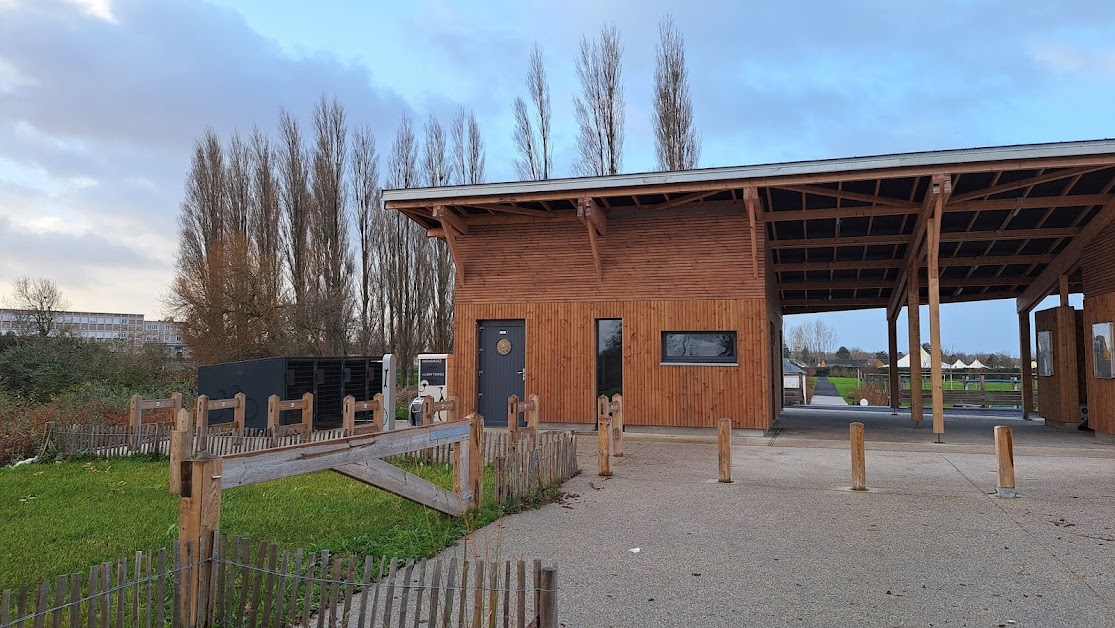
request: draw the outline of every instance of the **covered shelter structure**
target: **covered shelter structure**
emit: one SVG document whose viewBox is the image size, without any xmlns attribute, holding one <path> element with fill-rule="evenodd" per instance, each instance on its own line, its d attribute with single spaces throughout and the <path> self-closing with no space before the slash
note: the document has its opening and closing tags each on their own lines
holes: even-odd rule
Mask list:
<svg viewBox="0 0 1115 628">
<path fill-rule="evenodd" d="M 385 208 L 403 213 L 433 237 L 444 239 L 456 263 L 455 346 L 448 376 L 462 402 L 488 417 L 499 417 L 508 392 L 539 394 L 551 423 L 593 423 L 598 392 L 622 389 L 628 429 L 714 427 L 718 417 L 731 417 L 736 428 L 768 430 L 781 409 L 782 318 L 791 314 L 885 307 L 888 322 L 891 390 L 897 390 L 897 319 L 903 307 L 908 309 L 910 353 L 921 355 L 919 305 L 928 303 L 931 391 L 921 391 L 920 363 L 911 364 L 914 400 L 931 397 L 933 433 L 944 433 L 939 305 L 1012 298 L 1017 306 L 1023 386 L 1031 387 L 1031 310 L 1049 294 L 1060 293 L 1064 309 L 1070 292 L 1083 292 L 1085 326 L 1115 318 L 1115 141 L 1101 140 L 914 153 L 669 172 L 385 191 Z M 1087 398 L 1097 435 L 1115 435 L 1115 381 L 1089 375 Z M 1059 336 L 1059 356 L 1073 346 L 1092 371 L 1091 342 Z M 923 421 L 923 403 L 912 403 L 911 419 Z M 1023 390 L 1024 412 L 1032 412 L 1032 395 Z"/>
</svg>

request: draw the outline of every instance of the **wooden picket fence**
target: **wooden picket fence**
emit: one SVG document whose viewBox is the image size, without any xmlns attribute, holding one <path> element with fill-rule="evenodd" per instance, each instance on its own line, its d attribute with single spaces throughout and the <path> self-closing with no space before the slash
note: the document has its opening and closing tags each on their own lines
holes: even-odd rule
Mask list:
<svg viewBox="0 0 1115 628">
<path fill-rule="evenodd" d="M 576 434 L 572 432 L 541 432 L 536 447 L 506 451 L 494 459 L 496 501 L 502 504 L 518 502 L 549 487 L 567 480 L 578 473 Z"/>
<path fill-rule="evenodd" d="M 170 452 L 170 434 L 174 428 L 173 423 L 166 423 L 119 426 L 92 424 L 76 424 L 70 425 L 53 423 L 48 427 L 46 439 L 57 452 L 67 456 L 90 455 L 106 458 L 126 457 L 140 453 L 167 456 Z"/>
<path fill-rule="evenodd" d="M 486 560 L 459 551 L 443 558 L 415 560 L 371 556 L 333 555 L 329 551 L 281 550 L 278 545 L 216 534 L 214 546 L 196 551 L 192 543 L 177 542 L 171 550 L 163 549 L 93 566 L 87 575 L 79 573 L 0 593 L 0 628 L 54 628 L 240 626 L 395 627 L 426 626 L 443 628 L 485 626 L 557 628 L 556 568 L 544 568 L 540 560 Z M 196 600 L 184 599 L 180 583 L 199 574 L 209 574 Z"/>
</svg>

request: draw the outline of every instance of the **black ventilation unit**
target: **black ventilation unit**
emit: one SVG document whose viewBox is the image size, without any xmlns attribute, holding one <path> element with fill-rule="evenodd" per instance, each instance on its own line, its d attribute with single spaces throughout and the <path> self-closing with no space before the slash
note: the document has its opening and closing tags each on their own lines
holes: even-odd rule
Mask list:
<svg viewBox="0 0 1115 628">
<path fill-rule="evenodd" d="M 247 427 L 265 429 L 267 418 L 267 398 L 276 393 L 283 399 L 299 399 L 306 391 L 314 394 L 314 414 L 315 428 L 322 429 L 339 426 L 342 420 L 343 397 L 350 394 L 358 401 L 369 400 L 382 389 L 382 359 L 378 357 L 343 356 L 339 357 L 275 357 L 203 366 L 198 368 L 198 392 L 212 399 L 232 398 L 237 393 L 244 392 L 247 399 L 245 418 Z M 230 422 L 233 416 L 230 409 L 210 414 L 210 424 Z M 300 421 L 300 417 L 286 416 L 281 419 L 283 424 Z M 366 413 L 357 413 L 357 420 L 370 420 Z"/>
</svg>

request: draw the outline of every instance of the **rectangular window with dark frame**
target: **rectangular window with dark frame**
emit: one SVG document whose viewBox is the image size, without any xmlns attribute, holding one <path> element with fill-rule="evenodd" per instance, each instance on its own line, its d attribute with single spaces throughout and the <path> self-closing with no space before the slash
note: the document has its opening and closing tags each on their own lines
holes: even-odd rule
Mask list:
<svg viewBox="0 0 1115 628">
<path fill-rule="evenodd" d="M 735 331 L 663 331 L 662 336 L 662 362 L 684 364 L 734 364 L 738 363 L 737 350 L 737 335 Z"/>
<path fill-rule="evenodd" d="M 623 358 L 622 335 L 622 319 L 596 319 L 597 356 L 596 363 L 596 392 L 597 398 L 601 395 L 611 396 L 618 393 L 622 393 L 622 364 Z"/>
</svg>

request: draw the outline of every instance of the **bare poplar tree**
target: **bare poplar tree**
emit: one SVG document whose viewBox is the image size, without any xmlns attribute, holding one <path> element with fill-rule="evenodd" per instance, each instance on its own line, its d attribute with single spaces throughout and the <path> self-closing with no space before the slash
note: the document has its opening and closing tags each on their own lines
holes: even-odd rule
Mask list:
<svg viewBox="0 0 1115 628">
<path fill-rule="evenodd" d="M 551 113 L 549 85 L 546 76 L 542 50 L 539 44 L 535 43 L 532 48 L 526 83 L 531 104 L 530 108 L 522 97 L 517 97 L 514 104 L 515 126 L 513 137 L 519 153 L 515 161 L 516 169 L 521 180 L 548 180 L 552 174 Z"/>
<path fill-rule="evenodd" d="M 195 142 L 190 171 L 187 176 L 185 196 L 179 217 L 179 247 L 176 265 L 176 274 L 172 289 L 171 304 L 178 319 L 182 321 L 184 341 L 191 346 L 195 358 L 202 364 L 223 359 L 228 352 L 228 333 L 225 315 L 227 311 L 225 278 L 228 263 L 226 230 L 229 223 L 223 149 L 215 131 L 209 129 Z"/>
<path fill-rule="evenodd" d="M 382 193 L 379 170 L 379 160 L 374 132 L 366 125 L 354 131 L 351 153 L 352 188 L 359 242 L 359 286 L 360 308 L 357 343 L 362 352 L 370 354 L 384 351 L 383 306 L 382 291 L 376 288 L 380 278 L 376 228 L 377 214 L 381 214 Z"/>
<path fill-rule="evenodd" d="M 38 278 L 20 277 L 15 280 L 12 293 L 7 300 L 10 306 L 16 310 L 14 324 L 19 333 L 26 335 L 51 336 L 72 332 L 72 326 L 63 323 L 60 319 L 70 305 L 56 282 L 46 278 Z"/>
<path fill-rule="evenodd" d="M 483 183 L 485 176 L 485 154 L 477 120 L 474 113 L 461 107 L 455 117 L 451 131 L 451 175 L 450 182 L 459 185 Z"/>
<path fill-rule="evenodd" d="M 283 279 L 280 187 L 276 172 L 277 162 L 272 142 L 256 126 L 251 135 L 252 168 L 251 177 L 251 205 L 249 219 L 250 244 L 253 260 L 256 301 L 256 316 L 260 319 L 258 343 L 261 355 L 272 355 L 282 349 L 287 335 L 283 318 L 284 301 L 283 296 Z"/>
<path fill-rule="evenodd" d="M 433 351 L 449 351 L 451 347 L 454 268 L 450 252 L 445 242 L 438 238 L 430 238 L 422 244 L 428 251 L 430 267 L 424 270 L 430 274 L 427 283 L 433 291 L 428 297 L 429 304 L 422 304 L 423 309 L 428 307 L 428 321 L 424 342 Z M 439 121 L 431 114 L 425 128 L 425 139 L 422 163 L 425 186 L 445 186 L 452 180 L 455 162 L 468 159 L 465 148 L 457 144 L 459 135 L 464 134 L 463 112 L 455 119 L 452 131 L 454 143 L 452 156 L 448 154 L 445 133 Z"/>
<path fill-rule="evenodd" d="M 312 156 L 312 190 L 315 210 L 310 232 L 314 241 L 311 247 L 315 257 L 316 310 L 314 314 L 318 351 L 322 354 L 344 355 L 350 343 L 353 308 L 351 286 L 353 262 L 348 236 L 348 214 L 346 186 L 347 142 L 346 113 L 338 100 L 327 101 L 323 95 L 314 110 L 315 141 Z"/>
<path fill-rule="evenodd" d="M 309 236 L 311 222 L 312 199 L 309 189 L 309 169 L 301 129 L 297 120 L 286 109 L 281 109 L 279 119 L 279 176 L 283 222 L 283 240 L 286 246 L 286 260 L 293 297 L 290 325 L 294 333 L 294 344 L 291 348 L 297 351 L 306 350 L 309 339 L 304 327 L 311 308 L 309 288 L 312 254 Z"/>
<path fill-rule="evenodd" d="M 655 109 L 652 117 L 656 140 L 656 153 L 659 170 L 670 171 L 691 169 L 696 167 L 700 152 L 700 138 L 693 126 L 692 102 L 689 93 L 688 74 L 685 59 L 685 46 L 684 39 L 671 18 L 667 17 L 659 25 L 660 39 L 657 49 L 657 63 L 655 73 Z"/>
<path fill-rule="evenodd" d="M 594 176 L 618 174 L 621 168 L 624 137 L 625 101 L 622 83 L 622 44 L 617 28 L 612 24 L 603 27 L 597 40 L 591 41 L 586 37 L 582 37 L 579 56 L 577 60 L 577 72 L 583 92 L 574 98 L 575 115 L 579 126 L 579 158 L 574 165 L 574 171 L 581 175 Z"/>
</svg>

